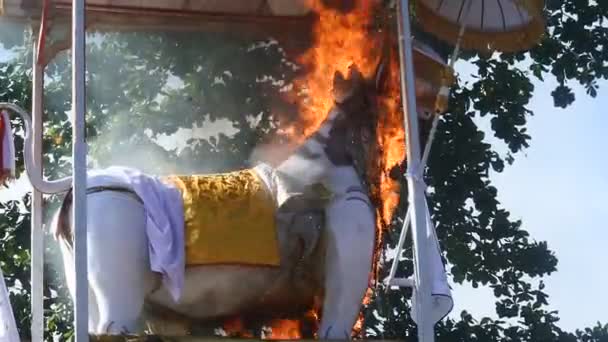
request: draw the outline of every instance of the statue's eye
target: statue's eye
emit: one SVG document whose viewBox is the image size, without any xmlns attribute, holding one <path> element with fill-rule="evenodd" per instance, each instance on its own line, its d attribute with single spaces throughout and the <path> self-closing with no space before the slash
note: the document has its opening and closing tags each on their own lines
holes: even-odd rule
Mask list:
<svg viewBox="0 0 608 342">
<path fill-rule="evenodd" d="M 362 140 L 364 143 L 369 142 L 370 138 L 370 134 L 368 130 L 362 130 L 361 135 Z"/>
<path fill-rule="evenodd" d="M 430 110 L 426 109 L 422 109 L 418 111 L 420 118 L 427 120 L 431 118 L 432 114 L 432 112 Z"/>
</svg>

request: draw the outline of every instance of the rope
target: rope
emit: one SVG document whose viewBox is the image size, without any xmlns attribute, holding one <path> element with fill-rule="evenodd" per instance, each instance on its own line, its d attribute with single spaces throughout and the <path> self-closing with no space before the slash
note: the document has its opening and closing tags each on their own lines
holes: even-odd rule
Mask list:
<svg viewBox="0 0 608 342">
<path fill-rule="evenodd" d="M 455 61 L 457 60 L 462 42 L 466 29 L 466 20 L 469 18 L 472 1 L 470 0 L 465 3 L 466 11 L 458 34 L 457 39 L 450 61 L 449 65 L 443 73 L 443 77 L 441 81 L 442 85 L 437 96 L 435 107 L 436 114 L 442 113 L 447 110 L 450 93 L 450 86 L 455 82 L 454 69 Z"/>
</svg>

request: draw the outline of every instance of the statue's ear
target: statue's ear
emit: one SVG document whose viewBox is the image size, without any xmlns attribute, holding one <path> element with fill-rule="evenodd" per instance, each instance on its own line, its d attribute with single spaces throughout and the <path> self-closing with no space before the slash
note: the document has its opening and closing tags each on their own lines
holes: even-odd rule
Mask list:
<svg viewBox="0 0 608 342">
<path fill-rule="evenodd" d="M 336 71 L 334 75 L 333 82 L 333 88 L 332 90 L 335 102 L 340 104 L 344 102 L 353 95 L 354 89 L 353 91 L 353 86 L 351 80 L 346 78 L 340 71 Z"/>
<path fill-rule="evenodd" d="M 364 77 L 358 68 L 357 65 L 353 64 L 349 66 L 348 71 L 348 78 L 353 86 L 355 87 L 360 85 L 365 81 Z"/>
<path fill-rule="evenodd" d="M 333 82 L 333 94 L 335 102 L 339 104 L 345 103 L 349 100 L 356 98 L 358 94 L 365 90 L 366 85 L 366 81 L 363 75 L 355 64 L 349 66 L 347 76 L 343 75 L 340 71 L 335 71 Z"/>
</svg>

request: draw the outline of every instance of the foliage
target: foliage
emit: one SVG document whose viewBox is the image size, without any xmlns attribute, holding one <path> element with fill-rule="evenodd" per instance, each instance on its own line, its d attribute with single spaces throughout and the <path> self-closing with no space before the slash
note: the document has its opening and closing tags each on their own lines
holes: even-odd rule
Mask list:
<svg viewBox="0 0 608 342">
<path fill-rule="evenodd" d="M 439 341 L 599 341 L 605 338 L 605 327 L 600 326 L 571 334 L 563 331 L 555 324 L 559 321 L 558 312 L 547 310 L 548 296 L 544 291 L 542 277 L 556 271 L 557 260 L 545 242 L 534 241 L 522 227 L 522 222 L 512 220 L 508 211 L 501 207 L 497 199 L 498 190 L 491 184 L 490 175 L 495 172 L 502 172 L 506 164 L 513 163 L 516 154 L 528 147 L 531 139 L 525 128 L 528 115 L 534 114 L 526 107 L 534 91 L 531 79 L 543 80 L 550 73 L 557 78 L 558 86 L 552 93 L 556 107 L 565 107 L 575 100 L 569 84 L 574 81 L 583 85 L 591 97 L 596 95 L 599 80 L 607 78 L 606 55 L 602 48 L 607 42 L 607 29 L 603 23 L 608 13 L 606 5 L 587 1 L 548 1 L 546 11 L 548 22 L 547 33 L 539 45 L 527 53 L 481 56 L 469 52 L 463 55 L 478 68 L 474 81 L 468 84 L 459 83 L 452 95 L 449 113 L 441 120 L 425 181 L 431 188 L 430 203 L 439 238 L 454 283 L 490 286 L 496 298 L 496 313 L 500 320 L 485 318 L 476 321 L 470 313 L 462 312 L 459 320 L 447 319 L 438 324 Z M 393 293 L 377 297 L 367 309 L 367 335 L 393 338 L 404 335 L 415 336 L 415 326 L 407 313 L 409 294 Z M 475 118 L 489 116 L 493 134 L 508 146 L 509 152 L 503 157 L 489 144 L 484 141 L 484 134 L 475 123 Z M 388 245 L 395 246 L 399 231 L 394 229 L 387 239 Z M 406 275 L 413 273 L 407 264 L 399 271 Z M 530 63 L 529 72 L 523 69 L 523 62 Z M 374 310 L 383 318 L 377 320 Z M 410 249 L 403 254 L 412 255 Z"/>
<path fill-rule="evenodd" d="M 589 95 L 596 96 L 599 80 L 608 77 L 607 27 L 601 25 L 608 14 L 606 1 L 548 0 L 547 5 L 548 33 L 538 46 L 525 54 L 465 55 L 477 68 L 476 78 L 471 83 L 460 83 L 454 89 L 450 105 L 451 111 L 442 118 L 430 161 L 426 181 L 432 188 L 430 203 L 448 268 L 454 282 L 488 286 L 494 291 L 498 320 L 487 318 L 476 319 L 468 313 L 442 321 L 438 326 L 439 341 L 601 341 L 608 338 L 608 326 L 601 325 L 572 333 L 562 331 L 557 325 L 558 313 L 547 309 L 548 298 L 541 278 L 556 271 L 557 259 L 545 242 L 535 241 L 497 200 L 498 191 L 490 181 L 490 174 L 503 171 L 529 145 L 531 138 L 526 131 L 527 118 L 532 114 L 527 107 L 534 90 L 532 79 L 542 79 L 553 74 L 559 85 L 552 93 L 557 108 L 573 104 L 572 81 L 586 87 Z M 92 166 L 118 164 L 137 167 L 153 173 L 220 171 L 246 165 L 254 147 L 276 131 L 280 118 L 272 115 L 276 94 L 293 78 L 294 70 L 277 41 L 269 40 L 253 44 L 245 39 L 221 34 L 159 33 L 140 33 L 95 35 L 87 50 L 88 64 L 87 132 Z M 29 199 L 28 195 L 22 200 L 2 203 L 0 225 L 0 263 L 12 292 L 11 298 L 23 337 L 28 337 L 29 327 Z M 62 54 L 48 67 L 45 100 L 45 174 L 53 178 L 69 173 L 70 125 L 66 112 L 70 109 L 68 54 Z M 385 292 L 380 284 L 371 303 L 365 309 L 365 331 L 368 337 L 391 338 L 416 335 L 409 313 L 409 292 Z M 69 334 L 71 316 L 60 270 L 56 249 L 47 249 L 46 295 L 47 338 L 58 332 Z M 0 64 L 0 101 L 15 102 L 26 108 L 30 107 L 30 57 L 26 51 L 16 50 L 17 56 L 8 63 Z M 505 142 L 510 150 L 502 156 L 485 138 L 475 119 L 488 116 L 494 136 Z M 236 134 L 204 135 L 183 130 L 214 123 L 232 129 Z M 182 149 L 160 147 L 157 138 L 174 134 L 188 144 Z M 21 46 L 15 35 L 0 35 L 0 39 L 6 47 Z M 387 236 L 386 245 L 395 246 L 399 231 L 394 228 Z M 406 207 L 405 203 L 395 217 L 395 227 L 399 227 Z M 411 274 L 411 266 L 404 262 L 399 274 Z M 56 205 L 55 198 L 48 198 L 48 204 Z M 529 71 L 522 68 L 523 62 L 529 63 Z M 21 130 L 20 122 L 15 121 L 16 130 Z M 23 142 L 17 139 L 18 152 Z"/>
</svg>

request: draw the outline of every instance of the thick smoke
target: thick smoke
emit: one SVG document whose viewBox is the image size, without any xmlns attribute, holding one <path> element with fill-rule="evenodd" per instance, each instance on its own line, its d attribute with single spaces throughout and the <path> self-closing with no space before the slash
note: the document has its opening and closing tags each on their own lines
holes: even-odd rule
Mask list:
<svg viewBox="0 0 608 342">
<path fill-rule="evenodd" d="M 25 48 L 25 44 L 26 38 L 32 33 L 26 29 L 26 25 L 23 23 L 12 21 L 5 18 L 0 19 L 0 63 L 8 61 L 13 58 L 14 58 L 17 50 Z"/>
<path fill-rule="evenodd" d="M 257 123 L 246 124 L 213 118 L 208 111 L 196 108 L 197 96 L 204 97 L 205 93 L 193 94 L 184 80 L 173 75 L 171 68 L 180 66 L 181 61 L 161 72 L 153 68 L 147 69 L 147 60 L 150 56 L 150 40 L 141 40 L 113 35 L 92 34 L 88 43 L 88 57 L 87 97 L 88 109 L 87 120 L 91 129 L 87 138 L 89 167 L 102 168 L 114 165 L 133 167 L 150 174 L 203 173 L 230 169 L 235 164 L 231 149 L 225 146 L 231 143 L 230 138 L 236 136 L 235 155 L 240 147 L 250 143 L 244 139 L 238 142 L 242 131 L 255 130 Z M 57 107 L 68 108 L 71 101 L 69 51 L 57 55 L 47 70 L 45 101 L 48 108 Z M 284 160 L 294 151 L 295 147 L 280 139 L 264 139 L 264 143 L 249 149 L 243 158 L 249 165 L 265 162 L 275 166 Z M 63 264 L 56 242 L 46 233 L 46 261 L 50 266 L 53 282 L 64 283 Z M 116 89 L 125 86 L 121 91 L 127 91 L 129 77 L 141 77 L 135 88 L 137 94 L 159 94 L 154 99 L 165 112 L 159 116 L 159 108 L 132 100 Z M 4 48 L 23 47 L 23 27 L 0 26 L 0 42 Z M 271 83 L 267 88 L 282 91 L 290 87 L 288 82 L 275 81 L 281 77 L 265 74 L 253 78 L 254 82 Z M 56 199 L 53 206 L 46 205 L 45 224 L 47 232 L 58 206 Z M 271 40 L 263 44 L 254 44 L 250 51 L 276 48 L 276 41 Z M 175 124 L 179 129 L 165 134 L 163 127 L 174 118 L 181 121 Z M 221 87 L 233 77 L 232 72 L 224 72 L 215 86 Z M 206 150 L 229 151 L 225 155 L 199 152 Z M 60 114 L 60 121 L 71 120 L 71 116 L 69 112 Z M 70 159 L 70 149 L 65 148 L 62 160 Z M 294 69 L 293 63 L 284 57 L 281 62 Z M 102 56 L 94 54 L 109 51 L 116 54 Z M 298 165 L 299 170 L 309 170 L 308 165 Z M 114 38 L 112 49 L 104 45 Z M 247 111 L 243 110 L 243 116 L 256 117 Z M 132 58 L 140 58 L 143 63 L 134 63 Z M 125 68 L 125 63 L 132 63 L 133 69 Z M 184 51 L 183 59 L 193 58 Z M 71 129 L 70 125 L 65 124 L 62 129 Z M 253 62 L 248 68 L 257 68 Z M 268 113 L 271 108 L 262 108 Z M 14 29 L 14 33 L 9 33 L 8 29 Z M 179 61 L 183 57 L 174 55 Z M 234 77 L 240 77 L 235 71 Z"/>
<path fill-rule="evenodd" d="M 290 86 L 287 74 L 296 69 L 276 40 L 242 41 L 211 39 L 204 34 L 184 35 L 170 35 L 150 33 L 152 39 L 137 39 L 138 35 L 96 34 L 92 36 L 88 67 L 95 76 L 89 82 L 87 93 L 89 103 L 112 102 L 120 103 L 122 112 L 110 112 L 117 106 L 109 105 L 106 113 L 92 115 L 105 117 L 100 123 L 98 136 L 89 140 L 91 159 L 96 159 L 92 166 L 103 167 L 114 165 L 131 166 L 152 174 L 218 172 L 251 165 L 260 160 L 272 163 L 284 157 L 284 153 L 269 152 L 278 149 L 284 150 L 282 141 L 267 137 L 273 132 L 274 112 L 271 107 L 282 92 Z M 137 94 L 152 94 L 146 100 L 126 98 L 127 108 L 121 103 L 126 99 L 114 99 L 108 96 L 117 85 Z M 215 54 L 229 53 L 238 54 L 232 63 L 225 62 Z M 108 44 L 116 46 L 116 56 L 100 56 L 95 54 L 106 53 Z M 162 43 L 163 39 L 177 39 L 178 46 Z M 261 117 L 270 117 L 270 127 L 259 123 Z M 135 86 L 128 78 L 141 79 Z M 134 115 L 142 120 L 136 121 L 130 120 Z M 260 141 L 265 143 L 259 148 Z"/>
</svg>

